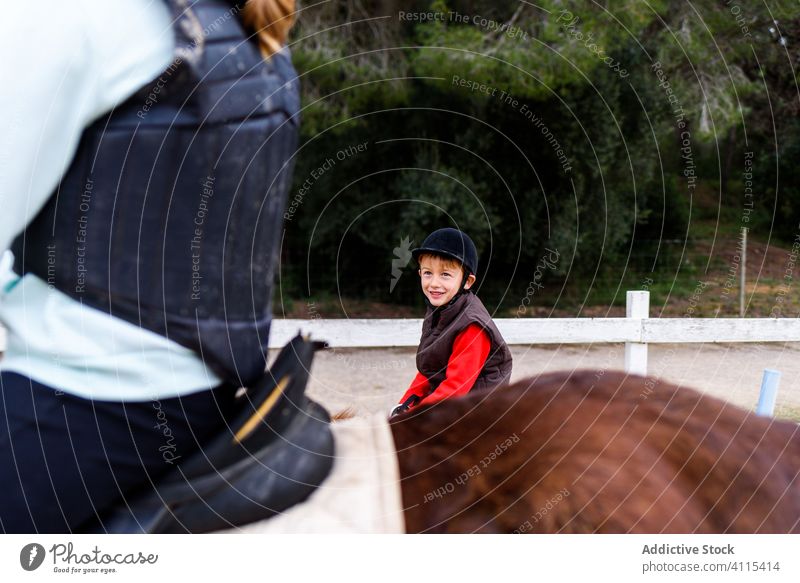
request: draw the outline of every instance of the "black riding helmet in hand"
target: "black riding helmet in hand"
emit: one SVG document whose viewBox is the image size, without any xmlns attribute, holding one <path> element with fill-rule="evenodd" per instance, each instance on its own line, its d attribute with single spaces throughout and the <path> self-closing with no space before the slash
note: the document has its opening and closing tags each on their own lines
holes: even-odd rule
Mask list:
<svg viewBox="0 0 800 583">
<path fill-rule="evenodd" d="M 446 257 L 458 261 L 464 267 L 464 276 L 459 294 L 465 291 L 464 286 L 470 274 L 477 275 L 478 257 L 476 246 L 468 235 L 455 228 L 441 228 L 431 233 L 423 242 L 421 246 L 412 250 L 412 256 L 417 262 L 420 255 L 427 253 Z"/>
</svg>

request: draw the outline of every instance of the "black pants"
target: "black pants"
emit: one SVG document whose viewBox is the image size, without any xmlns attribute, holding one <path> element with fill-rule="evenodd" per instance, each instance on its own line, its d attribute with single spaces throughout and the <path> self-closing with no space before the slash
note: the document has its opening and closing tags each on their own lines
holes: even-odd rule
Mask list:
<svg viewBox="0 0 800 583">
<path fill-rule="evenodd" d="M 84 399 L 58 391 L 15 373 L 3 372 L 0 376 L 0 531 L 7 533 L 74 532 L 134 491 L 156 481 L 211 438 L 231 416 L 234 408 L 234 389 L 226 386 L 181 397 L 147 402 L 113 402 Z"/>
</svg>

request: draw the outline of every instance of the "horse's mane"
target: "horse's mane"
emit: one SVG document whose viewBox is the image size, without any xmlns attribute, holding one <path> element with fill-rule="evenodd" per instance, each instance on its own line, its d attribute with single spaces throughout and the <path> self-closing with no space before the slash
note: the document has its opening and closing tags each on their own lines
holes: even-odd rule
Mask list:
<svg viewBox="0 0 800 583">
<path fill-rule="evenodd" d="M 399 463 L 408 532 L 692 532 L 715 533 L 800 532 L 800 427 L 793 423 L 760 417 L 728 403 L 654 378 L 591 370 L 542 375 L 491 391 L 472 392 L 462 398 L 446 400 L 391 420 Z"/>
<path fill-rule="evenodd" d="M 331 421 L 334 423 L 342 421 L 356 417 L 355 407 L 349 406 L 344 409 L 340 410 L 331 416 Z"/>
</svg>

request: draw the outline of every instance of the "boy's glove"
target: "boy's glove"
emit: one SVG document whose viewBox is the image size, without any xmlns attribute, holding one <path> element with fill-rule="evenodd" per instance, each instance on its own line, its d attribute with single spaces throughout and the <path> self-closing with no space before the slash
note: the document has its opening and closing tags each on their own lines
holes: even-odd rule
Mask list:
<svg viewBox="0 0 800 583">
<path fill-rule="evenodd" d="M 409 409 L 407 406 L 403 404 L 399 404 L 392 408 L 390 412 L 389 418 L 391 419 L 395 416 L 405 412 Z"/>
<path fill-rule="evenodd" d="M 389 418 L 391 419 L 395 416 L 406 412 L 412 407 L 416 405 L 420 400 L 419 396 L 412 395 L 404 402 L 396 406 L 391 410 Z"/>
</svg>

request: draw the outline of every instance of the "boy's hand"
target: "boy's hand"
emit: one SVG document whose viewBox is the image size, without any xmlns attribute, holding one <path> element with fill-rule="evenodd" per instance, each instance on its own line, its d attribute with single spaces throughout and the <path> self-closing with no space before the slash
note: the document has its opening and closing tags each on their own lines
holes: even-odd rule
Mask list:
<svg viewBox="0 0 800 583">
<path fill-rule="evenodd" d="M 394 407 L 393 407 L 390 413 L 389 417 L 390 419 L 397 415 L 401 414 L 407 411 L 409 407 L 404 404 L 400 404 Z"/>
<path fill-rule="evenodd" d="M 419 403 L 420 399 L 417 395 L 412 395 L 402 403 L 397 405 L 391 410 L 389 418 L 391 418 L 397 415 L 404 413 L 414 406 Z"/>
</svg>

